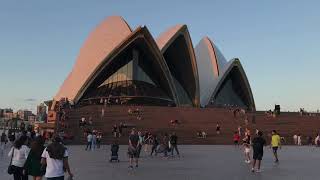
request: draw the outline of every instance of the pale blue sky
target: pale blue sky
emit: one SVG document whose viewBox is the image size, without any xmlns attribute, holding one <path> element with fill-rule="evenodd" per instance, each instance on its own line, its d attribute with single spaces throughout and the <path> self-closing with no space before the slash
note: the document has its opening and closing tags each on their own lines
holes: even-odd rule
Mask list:
<svg viewBox="0 0 320 180">
<path fill-rule="evenodd" d="M 275 103 L 279 103 L 284 110 L 296 110 L 300 107 L 304 107 L 308 110 L 320 109 L 319 61 L 320 23 L 320 1 L 282 0 L 270 0 L 266 1 L 250 0 L 219 0 L 188 1 L 160 0 L 155 1 L 147 0 L 120 0 L 95 0 L 57 0 L 53 1 L 35 0 L 22 1 L 16 0 L 0 1 L 0 108 L 9 107 L 16 108 L 32 108 L 38 103 L 52 98 L 73 66 L 80 48 L 91 30 L 106 17 L 112 15 L 118 15 L 123 16 L 132 28 L 141 25 L 146 25 L 155 37 L 168 28 L 176 24 L 187 24 L 193 41 L 194 46 L 204 36 L 209 36 L 220 49 L 227 59 L 235 57 L 240 58 L 249 79 L 258 110 L 271 109 Z"/>
</svg>

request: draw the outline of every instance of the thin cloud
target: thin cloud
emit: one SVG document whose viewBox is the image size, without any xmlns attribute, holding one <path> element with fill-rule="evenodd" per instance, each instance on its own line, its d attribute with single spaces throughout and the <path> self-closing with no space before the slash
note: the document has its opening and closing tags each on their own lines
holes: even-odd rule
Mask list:
<svg viewBox="0 0 320 180">
<path fill-rule="evenodd" d="M 34 102 L 38 100 L 34 98 L 29 98 L 24 100 L 26 102 Z"/>
</svg>

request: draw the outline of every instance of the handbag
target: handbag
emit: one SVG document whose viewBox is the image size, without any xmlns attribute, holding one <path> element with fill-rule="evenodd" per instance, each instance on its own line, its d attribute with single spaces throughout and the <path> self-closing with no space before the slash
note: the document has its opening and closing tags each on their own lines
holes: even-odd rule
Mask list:
<svg viewBox="0 0 320 180">
<path fill-rule="evenodd" d="M 15 170 L 15 168 L 12 164 L 12 160 L 14 155 L 14 146 L 13 149 L 11 150 L 13 150 L 10 162 L 9 167 L 8 165 L 7 173 L 11 175 L 14 174 Z"/>
</svg>

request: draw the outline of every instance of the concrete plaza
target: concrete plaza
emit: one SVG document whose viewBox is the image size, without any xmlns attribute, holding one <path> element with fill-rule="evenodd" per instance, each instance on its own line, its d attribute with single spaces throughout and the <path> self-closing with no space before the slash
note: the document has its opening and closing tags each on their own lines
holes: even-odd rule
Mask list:
<svg viewBox="0 0 320 180">
<path fill-rule="evenodd" d="M 319 168 L 320 160 L 320 149 L 308 146 L 303 147 L 289 146 L 283 147 L 279 152 L 280 164 L 276 165 L 273 162 L 272 152 L 270 148 L 265 147 L 265 155 L 263 160 L 261 173 L 251 173 L 250 168 L 244 161 L 242 150 L 238 149 L 233 146 L 225 146 L 203 145 L 198 146 L 188 145 L 180 145 L 180 149 L 182 156 L 178 158 L 163 159 L 161 154 L 156 157 L 150 157 L 143 153 L 142 154 L 141 162 L 139 167 L 132 170 L 128 170 L 128 160 L 126 154 L 127 146 L 120 146 L 120 163 L 109 163 L 109 146 L 104 146 L 100 149 L 93 151 L 85 151 L 83 146 L 69 146 L 70 156 L 70 163 L 76 180 L 100 180 L 104 179 L 117 180 L 176 180 L 211 180 L 215 179 L 220 180 L 311 180 L 318 179 L 320 174 Z M 5 173 L 9 162 L 9 157 L 3 156 L 0 162 L 0 179 L 5 180 L 14 179 Z"/>
</svg>

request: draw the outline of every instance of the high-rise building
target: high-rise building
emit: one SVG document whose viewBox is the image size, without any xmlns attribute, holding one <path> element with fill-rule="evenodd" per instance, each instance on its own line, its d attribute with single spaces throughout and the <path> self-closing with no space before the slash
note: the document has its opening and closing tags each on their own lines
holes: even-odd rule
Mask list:
<svg viewBox="0 0 320 180">
<path fill-rule="evenodd" d="M 21 120 L 28 121 L 28 117 L 32 115 L 33 115 L 32 111 L 26 110 L 19 110 L 17 113 L 18 116 Z"/>
<path fill-rule="evenodd" d="M 3 118 L 4 116 L 4 109 L 0 109 L 0 118 Z"/>
<path fill-rule="evenodd" d="M 28 121 L 31 122 L 35 122 L 36 120 L 36 116 L 33 114 L 28 116 Z"/>
<path fill-rule="evenodd" d="M 37 106 L 37 115 L 46 114 L 47 114 L 47 106 L 43 103 L 41 103 L 41 104 Z"/>
<path fill-rule="evenodd" d="M 4 109 L 4 113 L 3 114 L 4 120 L 11 120 L 14 116 L 13 110 L 11 109 Z"/>
<path fill-rule="evenodd" d="M 47 116 L 47 106 L 43 103 L 41 103 L 41 104 L 37 106 L 37 120 L 40 121 L 45 121 Z"/>
</svg>

